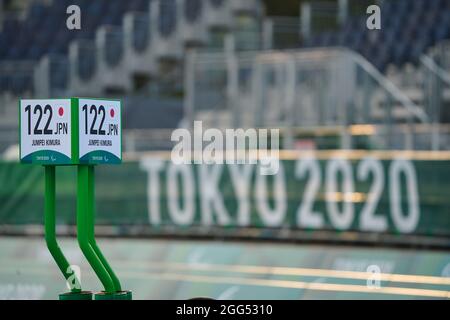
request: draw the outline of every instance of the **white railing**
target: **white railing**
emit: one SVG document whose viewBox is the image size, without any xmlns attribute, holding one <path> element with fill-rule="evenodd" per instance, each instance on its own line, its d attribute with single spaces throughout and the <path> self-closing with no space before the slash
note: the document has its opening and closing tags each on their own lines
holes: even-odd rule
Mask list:
<svg viewBox="0 0 450 320">
<path fill-rule="evenodd" d="M 206 126 L 222 127 L 276 127 L 280 128 L 330 126 L 347 126 L 355 124 L 383 124 L 393 134 L 395 125 L 399 123 L 408 124 L 413 135 L 415 123 L 428 124 L 430 120 L 424 109 L 416 104 L 405 94 L 359 54 L 344 48 L 312 49 L 282 51 L 234 52 L 232 44 L 222 53 L 191 52 L 186 64 L 185 75 L 185 112 L 187 123 L 191 123 L 195 120 L 203 120 Z M 353 143 L 344 133 L 342 147 L 351 148 Z M 385 147 L 391 148 L 392 137 L 387 136 L 384 140 Z M 413 148 L 414 140 L 412 136 L 405 148 Z"/>
</svg>

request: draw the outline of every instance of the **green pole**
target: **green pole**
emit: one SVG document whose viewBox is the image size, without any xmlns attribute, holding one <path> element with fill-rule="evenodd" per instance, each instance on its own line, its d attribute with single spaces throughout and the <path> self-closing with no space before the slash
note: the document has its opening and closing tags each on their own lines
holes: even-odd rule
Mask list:
<svg viewBox="0 0 450 320">
<path fill-rule="evenodd" d="M 108 272 L 94 250 L 89 241 L 91 229 L 90 225 L 89 204 L 89 194 L 93 191 L 88 188 L 89 182 L 89 165 L 78 165 L 77 191 L 77 237 L 80 248 L 91 266 L 104 287 L 106 293 L 114 293 L 115 289 L 114 284 Z"/>
<path fill-rule="evenodd" d="M 95 175 L 94 166 L 90 165 L 88 169 L 88 222 L 89 242 L 99 259 L 110 276 L 113 282 L 116 292 L 121 290 L 121 285 L 119 280 L 98 246 L 95 239 Z"/>
<path fill-rule="evenodd" d="M 44 203 L 45 217 L 44 221 L 45 229 L 45 238 L 48 249 L 66 280 L 71 284 L 71 278 L 72 276 L 75 283 L 71 288 L 71 292 L 76 293 L 81 292 L 81 285 L 79 280 L 70 267 L 70 265 L 61 250 L 56 240 L 56 229 L 55 206 L 55 166 L 45 166 L 45 205 Z"/>
</svg>

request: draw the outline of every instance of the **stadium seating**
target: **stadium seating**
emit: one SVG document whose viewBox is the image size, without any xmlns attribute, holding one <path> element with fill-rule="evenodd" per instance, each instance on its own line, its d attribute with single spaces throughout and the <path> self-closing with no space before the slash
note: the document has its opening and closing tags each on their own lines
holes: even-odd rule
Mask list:
<svg viewBox="0 0 450 320">
<path fill-rule="evenodd" d="M 0 93 L 5 92 L 18 95 L 33 91 L 41 96 L 49 96 L 67 91 L 77 94 L 90 94 L 113 91 L 127 91 L 131 89 L 130 79 L 118 79 L 118 73 L 123 78 L 132 78 L 134 74 L 144 73 L 148 76 L 158 72 L 158 60 L 173 60 L 178 61 L 183 58 L 184 47 L 223 43 L 223 36 L 220 31 L 217 36 L 222 40 L 216 41 L 215 34 L 217 30 L 233 31 L 233 14 L 253 14 L 260 11 L 259 0 L 245 1 L 195 0 L 100 0 L 96 1 L 80 0 L 59 0 L 48 3 L 40 2 L 32 2 L 27 10 L 25 19 L 9 18 L 5 19 L 0 34 L 0 63 L 7 64 L 12 59 L 18 63 L 31 61 L 36 65 L 26 69 L 20 74 L 3 72 L 0 81 Z M 82 12 L 82 30 L 67 30 L 66 25 L 66 8 L 73 4 L 79 5 Z M 44 80 L 49 84 L 41 84 Z"/>
<path fill-rule="evenodd" d="M 165 91 L 168 83 L 173 96 L 182 92 L 185 49 L 193 46 L 202 48 L 223 50 L 225 36 L 231 33 L 234 37 L 236 50 L 259 50 L 265 47 L 261 41 L 263 29 L 262 6 L 259 0 L 244 1 L 234 0 L 105 0 L 87 1 L 54 0 L 49 2 L 32 2 L 26 12 L 26 19 L 20 20 L 14 17 L 7 17 L 3 22 L 0 40 L 0 95 L 6 92 L 12 97 L 32 95 L 43 96 L 129 94 L 141 87 L 148 93 Z M 358 52 L 392 79 L 409 77 L 403 75 L 412 74 L 411 81 L 393 82 L 419 105 L 423 104 L 423 93 L 417 94 L 423 87 L 418 70 L 407 73 L 413 64 L 417 65 L 422 54 L 438 42 L 450 36 L 450 2 L 446 0 L 394 0 L 381 2 L 382 18 L 382 30 L 368 30 L 366 26 L 367 16 L 351 16 L 337 29 L 314 34 L 298 46 L 298 39 L 293 40 L 299 48 L 343 46 Z M 82 10 L 82 30 L 68 30 L 65 25 L 67 16 L 66 9 L 69 4 L 78 4 Z M 239 70 L 239 79 L 249 77 L 249 73 L 244 70 Z M 143 80 L 144 85 L 136 84 L 138 78 Z M 408 91 L 415 82 L 411 96 Z"/>
<path fill-rule="evenodd" d="M 245 21 L 233 20 L 233 14 L 245 14 L 254 15 L 261 10 L 258 0 L 247 1 L 199 0 L 135 0 L 123 1 L 117 0 L 79 1 L 59 0 L 47 5 L 41 2 L 33 2 L 27 10 L 26 19 L 6 18 L 3 22 L 3 29 L 0 35 L 0 61 L 33 61 L 38 62 L 45 56 L 50 60 L 61 61 L 68 58 L 70 43 L 79 39 L 94 41 L 101 26 L 116 26 L 115 31 L 107 33 L 107 37 L 115 37 L 113 46 L 119 46 L 118 50 L 106 50 L 106 56 L 91 53 L 92 59 L 106 59 L 106 64 L 117 66 L 123 60 L 127 61 L 124 71 L 139 72 L 139 65 L 145 73 L 153 73 L 157 69 L 155 59 L 181 59 L 184 46 L 209 44 L 213 46 L 218 41 L 214 37 L 214 31 L 244 28 L 258 33 L 258 27 Z M 359 52 L 379 69 L 385 71 L 389 64 L 401 66 L 408 62 L 417 63 L 420 56 L 429 47 L 450 36 L 450 3 L 445 0 L 396 0 L 382 2 L 382 30 L 370 31 L 365 27 L 366 17 L 350 17 L 338 31 L 333 32 L 327 31 L 314 35 L 301 44 L 307 47 L 344 46 Z M 32 70 L 23 70 L 21 74 L 2 74 L 0 81 L 0 92 L 11 91 L 14 95 L 33 90 Z M 66 9 L 69 4 L 78 4 L 83 10 L 83 30 L 69 30 L 65 27 Z M 72 82 L 63 78 L 69 73 L 61 62 L 49 62 L 51 76 L 50 86 L 61 89 Z M 248 37 L 237 31 L 238 49 L 255 48 L 255 44 L 249 44 Z M 81 65 L 101 65 L 103 60 L 78 63 L 81 78 L 86 78 L 93 69 L 81 71 Z M 123 90 L 128 90 L 130 86 L 126 84 Z"/>
<path fill-rule="evenodd" d="M 366 16 L 360 17 L 351 17 L 340 30 L 333 32 L 323 32 L 313 36 L 304 42 L 304 46 L 310 47 L 323 46 L 343 46 L 348 47 L 360 53 L 379 69 L 385 71 L 389 63 L 400 66 L 408 62 L 417 63 L 420 56 L 428 48 L 438 42 L 450 36 L 450 2 L 446 0 L 417 0 L 413 1 L 403 0 L 394 0 L 392 1 L 384 1 L 381 6 L 381 15 L 382 25 L 381 30 L 370 30 L 366 28 Z"/>
<path fill-rule="evenodd" d="M 125 69 L 129 70 L 132 74 L 151 74 L 155 73 L 156 65 L 151 45 L 152 40 L 150 27 L 150 17 L 148 12 L 133 12 L 126 13 L 123 20 L 124 44 L 125 55 L 124 60 L 127 65 Z"/>
<path fill-rule="evenodd" d="M 49 7 L 41 3 L 35 3 L 31 4 L 26 17 L 23 21 L 9 20 L 5 20 L 1 37 L 3 42 L 8 45 L 1 47 L 8 49 L 0 51 L 0 59 L 29 60 L 37 60 L 47 53 L 54 53 L 63 54 L 67 53 L 69 42 L 74 38 L 94 38 L 94 32 L 99 25 L 109 24 L 110 25 L 121 25 L 124 12 L 131 10 L 145 10 L 146 0 L 132 0 L 128 1 L 112 0 L 85 1 L 85 0 L 72 1 L 68 0 L 54 1 Z M 72 4 L 76 4 L 83 8 L 87 12 L 83 16 L 83 27 L 81 31 L 74 31 L 66 29 L 66 8 Z"/>
<path fill-rule="evenodd" d="M 182 3 L 182 12 L 180 22 L 183 32 L 182 34 L 183 40 L 188 46 L 193 45 L 199 45 L 201 46 L 207 44 L 207 31 L 205 15 L 205 2 L 200 0 L 187 0 Z"/>
<path fill-rule="evenodd" d="M 182 44 L 180 40 L 179 23 L 177 16 L 179 13 L 177 4 L 175 0 L 169 0 L 165 1 L 152 1 L 150 7 L 150 20 L 152 25 L 156 20 L 156 28 L 152 28 L 152 41 L 159 44 L 155 46 L 156 58 L 180 59 L 182 52 Z"/>
<path fill-rule="evenodd" d="M 53 1 L 49 6 L 38 2 L 32 3 L 29 8 L 25 19 L 19 21 L 14 18 L 5 20 L 0 35 L 0 61 L 7 61 L 14 60 L 21 61 L 26 60 L 38 62 L 44 55 L 49 55 L 48 59 L 60 60 L 67 55 L 71 41 L 78 39 L 85 39 L 94 40 L 95 32 L 100 25 L 108 25 L 117 26 L 121 25 L 124 13 L 133 10 L 147 10 L 148 0 L 131 0 L 127 1 L 113 0 L 101 0 L 95 1 L 79 0 L 75 1 L 67 0 Z M 31 69 L 24 75 L 20 77 L 14 74 L 6 74 L 1 82 L 0 92 L 11 91 L 15 94 L 33 90 L 33 70 Z M 78 4 L 84 11 L 81 30 L 67 30 L 66 25 L 66 8 L 72 4 Z M 63 79 L 68 70 L 63 70 L 57 77 L 63 81 L 58 84 L 65 84 L 68 79 Z M 61 72 L 56 68 L 49 72 L 55 74 Z M 92 66 L 92 61 L 86 63 Z M 86 68 L 83 72 L 88 72 Z"/>
</svg>

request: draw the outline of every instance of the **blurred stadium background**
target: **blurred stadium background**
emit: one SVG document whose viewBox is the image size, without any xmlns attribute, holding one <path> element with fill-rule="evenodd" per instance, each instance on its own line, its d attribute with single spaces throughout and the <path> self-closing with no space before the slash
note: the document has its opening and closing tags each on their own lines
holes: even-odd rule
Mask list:
<svg viewBox="0 0 450 320">
<path fill-rule="evenodd" d="M 0 299 L 54 299 L 67 288 L 42 239 L 44 169 L 18 164 L 18 99 L 81 96 L 121 98 L 123 102 L 123 146 L 125 163 L 119 166 L 99 167 L 96 189 L 99 243 L 124 284 L 139 299 L 185 299 L 201 295 L 222 299 L 417 299 L 450 297 L 450 0 L 339 0 L 333 1 L 277 0 L 0 0 L 0 247 Z M 273 177 L 258 176 L 257 170 L 226 165 L 209 169 L 201 165 L 178 168 L 170 162 L 171 134 L 176 127 L 191 128 L 194 120 L 202 120 L 205 128 L 280 128 L 282 169 Z M 57 220 L 61 243 L 71 263 L 81 265 L 83 288 L 100 291 L 101 287 L 84 262 L 75 240 L 75 169 L 57 168 Z M 73 3 L 81 7 L 81 30 L 66 29 L 66 8 Z M 368 30 L 366 8 L 374 3 L 381 7 L 381 30 Z"/>
</svg>

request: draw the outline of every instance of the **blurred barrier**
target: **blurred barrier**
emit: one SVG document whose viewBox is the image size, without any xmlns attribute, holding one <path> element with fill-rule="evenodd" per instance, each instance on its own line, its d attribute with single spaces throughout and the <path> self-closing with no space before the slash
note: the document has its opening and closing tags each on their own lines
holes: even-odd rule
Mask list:
<svg viewBox="0 0 450 320">
<path fill-rule="evenodd" d="M 432 136 L 432 146 L 433 150 L 439 150 L 442 146 L 442 140 L 438 130 L 439 126 L 439 123 L 448 123 L 450 116 L 448 109 L 450 98 L 449 99 L 450 87 L 450 68 L 446 69 L 440 66 L 445 66 L 449 62 L 444 58 L 448 58 L 448 52 L 447 57 L 443 55 L 439 58 L 433 55 L 429 56 L 425 55 L 421 56 L 420 61 L 423 68 L 424 78 L 424 83 L 425 105 L 427 109 L 427 113 L 431 115 L 431 121 L 434 125 L 434 130 Z M 440 48 L 442 45 L 437 47 Z"/>
<path fill-rule="evenodd" d="M 362 124 L 374 124 L 386 126 L 386 134 L 380 142 L 384 149 L 398 149 L 397 145 L 393 143 L 397 124 L 407 125 L 410 131 L 414 131 L 417 124 L 430 124 L 430 117 L 423 108 L 415 104 L 408 96 L 385 77 L 369 62 L 357 53 L 341 48 L 253 52 L 236 52 L 232 43 L 229 43 L 224 53 L 191 52 L 187 58 L 185 74 L 185 91 L 184 104 L 187 123 L 191 123 L 195 120 L 203 120 L 206 127 L 227 128 L 247 127 L 306 128 L 325 126 L 346 126 Z M 353 148 L 352 137 L 344 130 L 342 134 L 342 148 L 349 149 Z M 287 129 L 284 148 L 294 148 L 292 141 L 293 137 Z M 400 149 L 415 149 L 414 142 L 408 140 Z M 432 141 L 425 141 L 419 149 L 431 149 Z"/>
<path fill-rule="evenodd" d="M 450 180 L 447 174 L 450 163 L 450 152 L 395 152 L 335 151 L 304 153 L 283 151 L 278 174 L 271 176 L 261 176 L 255 165 L 173 165 L 166 153 L 161 156 L 142 156 L 119 167 L 99 167 L 97 183 L 97 224 L 111 227 L 107 233 L 124 235 L 195 235 L 297 240 L 304 240 L 401 243 L 411 245 L 450 245 L 450 202 L 448 195 Z M 9 232 L 25 225 L 41 225 L 43 221 L 43 175 L 41 169 L 12 163 L 0 163 L 0 224 L 2 232 Z M 75 169 L 68 167 L 58 168 L 57 220 L 59 225 L 75 225 Z"/>
</svg>

